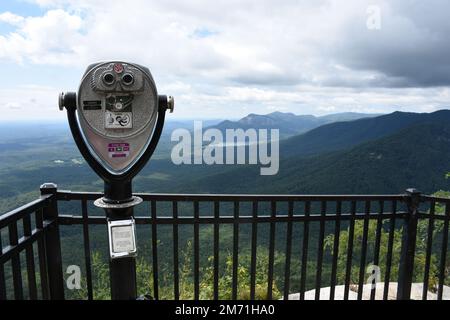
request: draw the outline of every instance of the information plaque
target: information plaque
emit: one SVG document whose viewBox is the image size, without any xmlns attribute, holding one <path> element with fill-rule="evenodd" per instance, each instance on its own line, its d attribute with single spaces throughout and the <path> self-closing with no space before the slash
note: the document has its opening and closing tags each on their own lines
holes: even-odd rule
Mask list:
<svg viewBox="0 0 450 320">
<path fill-rule="evenodd" d="M 135 223 L 134 219 L 129 219 L 125 220 L 113 220 L 115 221 L 108 220 L 108 231 L 110 247 L 110 255 L 111 259 L 130 257 L 135 256 L 136 254 L 135 227 Z"/>
</svg>

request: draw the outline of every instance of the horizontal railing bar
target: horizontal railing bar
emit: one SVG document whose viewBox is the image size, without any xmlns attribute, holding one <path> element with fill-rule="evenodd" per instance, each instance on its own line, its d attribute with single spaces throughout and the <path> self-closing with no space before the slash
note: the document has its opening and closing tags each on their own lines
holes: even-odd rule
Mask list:
<svg viewBox="0 0 450 320">
<path fill-rule="evenodd" d="M 75 192 L 68 190 L 58 190 L 56 194 L 57 196 L 57 200 L 69 201 L 74 200 L 95 200 L 103 196 L 103 193 L 97 192 Z"/>
<path fill-rule="evenodd" d="M 203 195 L 195 194 L 135 194 L 141 197 L 146 201 L 150 200 L 163 201 L 169 201 L 173 200 L 182 201 L 212 201 L 216 200 L 223 201 L 246 201 L 250 202 L 254 200 L 263 201 L 324 201 L 322 200 L 331 201 L 342 200 L 346 199 L 351 200 L 380 200 L 385 199 L 390 200 L 395 199 L 400 200 L 404 199 L 404 195 L 324 195 L 269 195 L 235 194 L 207 194 Z"/>
<path fill-rule="evenodd" d="M 31 236 L 23 236 L 18 240 L 18 244 L 13 246 L 9 245 L 5 247 L 2 255 L 0 255 L 0 264 L 2 264 L 6 262 L 10 259 L 11 259 L 13 255 L 20 252 L 33 243 L 43 236 L 43 229 L 34 229 L 32 232 Z"/>
<path fill-rule="evenodd" d="M 450 217 L 446 216 L 442 214 L 438 214 L 436 213 L 432 216 L 428 213 L 418 213 L 417 215 L 419 219 L 428 219 L 432 218 L 434 220 L 449 220 L 450 218 Z"/>
<path fill-rule="evenodd" d="M 322 221 L 349 220 L 352 218 L 352 214 L 342 214 L 341 216 L 329 215 L 324 216 L 320 215 L 300 216 L 260 216 L 256 217 L 248 216 L 241 216 L 238 218 L 231 216 L 224 216 L 217 218 L 210 216 L 202 216 L 197 218 L 180 216 L 175 218 L 173 217 L 159 216 L 155 218 L 147 217 L 135 217 L 136 224 L 151 224 L 155 219 L 157 224 L 193 224 L 197 223 L 204 224 L 209 224 L 220 223 L 224 224 L 243 223 L 250 223 L 254 222 L 263 223 L 278 222 L 280 223 L 285 222 Z M 59 224 L 63 225 L 82 224 L 84 219 L 80 216 L 66 215 L 59 215 L 58 220 Z M 106 218 L 99 216 L 89 216 L 87 220 L 89 224 L 106 224 Z M 404 218 L 406 214 L 405 212 L 399 212 L 394 214 L 390 213 L 381 214 L 382 219 L 388 219 L 393 217 Z M 362 213 L 354 214 L 353 219 L 364 219 L 364 214 Z M 368 215 L 369 219 L 377 219 L 380 213 L 372 213 Z"/>
<path fill-rule="evenodd" d="M 256 195 L 252 194 L 185 194 L 137 193 L 133 195 L 141 197 L 145 201 L 216 201 L 252 201 L 256 200 L 261 201 L 335 201 L 339 200 L 343 201 L 360 200 L 387 200 L 403 200 L 406 195 L 280 195 L 260 194 Z M 98 192 L 95 193 L 86 192 L 58 191 L 57 196 L 59 200 L 95 200 L 104 195 Z"/>
<path fill-rule="evenodd" d="M 36 211 L 48 205 L 50 201 L 50 198 L 54 195 L 44 195 L 40 197 L 42 198 L 37 199 L 26 204 L 22 206 L 0 215 L 0 229 L 8 226 L 9 224 L 21 219 L 28 214 L 31 214 Z"/>
<path fill-rule="evenodd" d="M 439 203 L 440 202 L 444 202 L 446 203 L 450 202 L 450 198 L 440 197 L 429 195 L 422 195 L 421 198 L 421 202 L 424 202 L 435 201 Z"/>
</svg>

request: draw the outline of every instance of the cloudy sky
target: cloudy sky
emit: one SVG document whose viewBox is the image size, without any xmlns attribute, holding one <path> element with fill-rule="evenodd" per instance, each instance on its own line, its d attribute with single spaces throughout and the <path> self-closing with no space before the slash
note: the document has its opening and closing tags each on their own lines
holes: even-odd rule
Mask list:
<svg viewBox="0 0 450 320">
<path fill-rule="evenodd" d="M 425 1 L 403 0 L 387 1 L 344 0 L 284 1 L 244 0 L 185 1 L 113 0 L 0 0 L 0 67 L 3 75 L 0 79 L 0 102 L 1 120 L 32 119 L 62 119 L 66 116 L 57 109 L 57 92 L 76 90 L 85 67 L 93 62 L 105 60 L 121 60 L 140 63 L 151 69 L 160 94 L 175 95 L 176 111 L 170 118 L 237 118 L 250 113 L 268 113 L 276 110 L 301 114 L 324 114 L 348 111 L 365 112 L 389 112 L 397 110 L 424 112 L 450 107 L 450 2 L 446 0 Z"/>
</svg>

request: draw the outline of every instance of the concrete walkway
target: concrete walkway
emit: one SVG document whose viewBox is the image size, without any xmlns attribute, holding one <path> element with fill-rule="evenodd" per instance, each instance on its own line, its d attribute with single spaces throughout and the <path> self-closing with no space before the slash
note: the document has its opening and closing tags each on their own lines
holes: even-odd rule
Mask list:
<svg viewBox="0 0 450 320">
<path fill-rule="evenodd" d="M 416 300 L 422 300 L 423 283 L 413 283 L 411 291 L 411 299 Z M 388 300 L 395 300 L 397 291 L 397 283 L 392 281 L 389 285 Z M 384 283 L 377 283 L 375 290 L 375 300 L 382 300 L 384 291 Z M 335 286 L 335 295 L 334 300 L 343 300 L 345 287 L 344 285 Z M 370 284 L 363 285 L 363 293 L 362 300 L 370 300 L 371 288 Z M 326 287 L 320 289 L 320 300 L 329 300 L 330 292 L 330 287 Z M 357 286 L 351 286 L 348 298 L 350 300 L 357 300 Z M 305 292 L 305 300 L 315 300 L 315 294 L 316 290 L 312 290 Z M 443 293 L 443 300 L 450 300 L 450 286 L 444 286 Z M 428 291 L 427 300 L 437 300 L 437 294 Z M 289 300 L 299 300 L 299 293 L 289 294 Z"/>
</svg>

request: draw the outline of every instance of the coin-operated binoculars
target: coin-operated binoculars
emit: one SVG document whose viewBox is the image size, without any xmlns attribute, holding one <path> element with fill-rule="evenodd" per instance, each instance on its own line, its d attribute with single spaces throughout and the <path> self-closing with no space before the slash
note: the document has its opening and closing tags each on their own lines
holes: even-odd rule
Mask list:
<svg viewBox="0 0 450 320">
<path fill-rule="evenodd" d="M 136 299 L 136 286 L 135 257 L 136 253 L 135 226 L 133 215 L 133 207 L 142 202 L 141 198 L 132 195 L 132 179 L 144 166 L 153 154 L 162 132 L 166 110 L 174 111 L 174 98 L 158 94 L 152 75 L 148 69 L 136 64 L 112 61 L 93 64 L 88 67 L 81 81 L 78 93 L 70 92 L 62 93 L 59 98 L 59 110 L 66 108 L 71 131 L 78 148 L 88 164 L 104 181 L 104 196 L 93 203 L 107 211 L 110 255 L 111 291 L 113 299 Z"/>
</svg>

